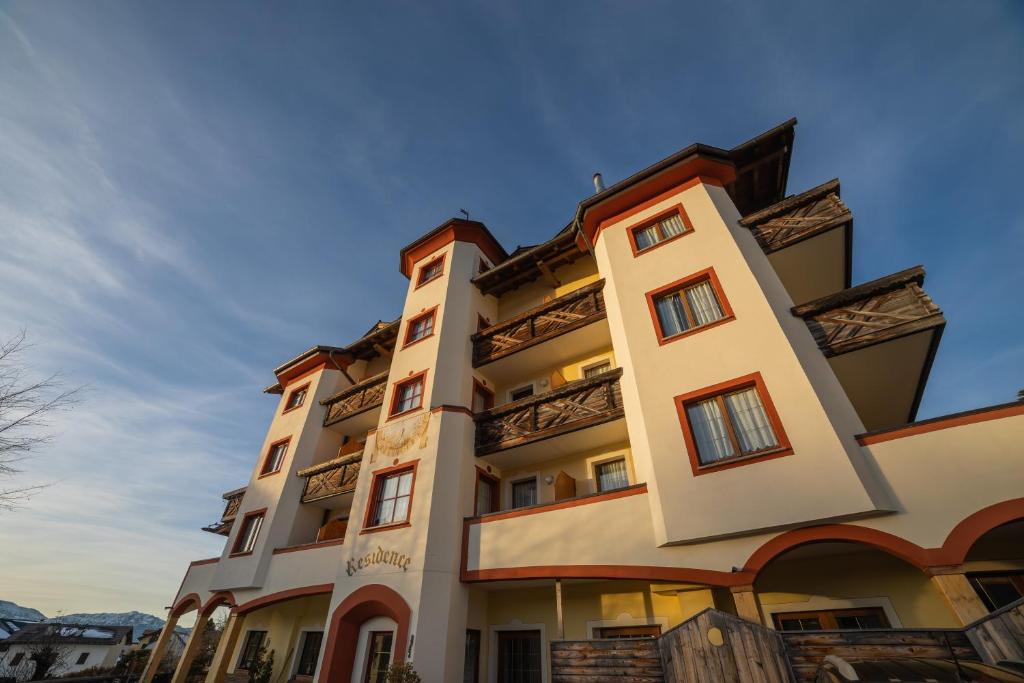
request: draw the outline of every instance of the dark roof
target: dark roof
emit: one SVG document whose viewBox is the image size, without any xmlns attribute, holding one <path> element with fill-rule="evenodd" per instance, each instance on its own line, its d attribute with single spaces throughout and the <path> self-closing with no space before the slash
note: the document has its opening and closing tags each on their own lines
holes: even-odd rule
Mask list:
<svg viewBox="0 0 1024 683">
<path fill-rule="evenodd" d="M 127 643 L 131 645 L 133 626 L 96 625 L 71 623 L 56 623 L 46 622 L 30 624 L 25 626 L 5 640 L 5 644 L 31 644 L 54 641 L 69 644 L 114 645 Z M 110 637 L 100 637 L 99 633 L 111 633 Z"/>
</svg>

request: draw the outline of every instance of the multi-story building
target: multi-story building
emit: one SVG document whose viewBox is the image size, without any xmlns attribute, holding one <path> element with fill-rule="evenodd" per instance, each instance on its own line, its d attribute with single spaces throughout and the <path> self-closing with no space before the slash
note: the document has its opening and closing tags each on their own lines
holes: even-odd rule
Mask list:
<svg viewBox="0 0 1024 683">
<path fill-rule="evenodd" d="M 425 682 L 550 680 L 550 642 L 562 639 L 607 639 L 658 634 L 710 606 L 775 629 L 960 626 L 1021 595 L 1024 564 L 1024 402 L 914 422 L 945 320 L 924 290 L 920 266 L 853 287 L 851 280 L 853 221 L 835 180 L 787 198 L 786 187 L 795 120 L 729 150 L 694 144 L 606 189 L 580 202 L 570 222 L 549 241 L 508 253 L 481 222 L 452 218 L 400 251 L 399 270 L 410 282 L 403 312 L 346 346 L 316 346 L 275 369 L 278 407 L 247 486 L 227 494 L 223 519 L 207 529 L 227 536 L 222 556 L 192 562 L 173 601 L 171 620 L 198 608 L 200 623 L 219 604 L 232 611 L 207 680 L 214 683 L 248 667 L 261 644 L 275 651 L 275 680 L 317 678 L 320 683 L 379 681 L 388 662 L 411 661 Z M 192 652 L 191 642 L 174 681 L 181 683 Z"/>
</svg>

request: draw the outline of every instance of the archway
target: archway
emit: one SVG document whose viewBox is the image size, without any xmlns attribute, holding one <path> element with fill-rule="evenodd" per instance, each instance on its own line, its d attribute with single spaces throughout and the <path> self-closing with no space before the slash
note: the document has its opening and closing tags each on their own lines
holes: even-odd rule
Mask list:
<svg viewBox="0 0 1024 683">
<path fill-rule="evenodd" d="M 334 611 L 330 620 L 330 627 L 320 672 L 319 683 L 349 683 L 355 663 L 356 651 L 362 625 L 369 620 L 378 617 L 383 617 L 394 621 L 396 625 L 392 661 L 397 664 L 405 661 L 411 617 L 411 609 L 402 596 L 390 588 L 379 584 L 372 584 L 358 589 L 342 601 Z"/>
<path fill-rule="evenodd" d="M 962 565 L 963 572 L 987 610 L 994 611 L 1024 598 L 1024 519 L 1018 519 L 995 527 L 978 537 L 966 552 Z"/>
</svg>

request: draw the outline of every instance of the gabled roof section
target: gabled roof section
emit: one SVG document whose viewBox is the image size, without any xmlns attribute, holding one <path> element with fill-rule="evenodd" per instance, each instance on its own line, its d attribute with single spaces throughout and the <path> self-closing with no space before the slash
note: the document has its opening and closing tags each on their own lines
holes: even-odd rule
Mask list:
<svg viewBox="0 0 1024 683">
<path fill-rule="evenodd" d="M 8 645 L 45 643 L 107 645 L 131 644 L 133 626 L 118 626 L 46 622 L 26 625 L 3 642 Z"/>
<path fill-rule="evenodd" d="M 457 218 L 451 218 L 402 249 L 400 253 L 400 272 L 407 277 L 411 277 L 413 264 L 423 258 L 454 241 L 461 241 L 476 244 L 493 264 L 498 264 L 508 258 L 508 254 L 498 241 L 482 222 Z"/>
<path fill-rule="evenodd" d="M 517 249 L 512 256 L 500 264 L 475 277 L 472 281 L 483 293 L 498 296 L 537 279 L 546 273 L 550 273 L 560 267 L 573 262 L 584 254 L 577 244 L 571 224 L 558 233 L 555 237 L 541 244 Z"/>
</svg>

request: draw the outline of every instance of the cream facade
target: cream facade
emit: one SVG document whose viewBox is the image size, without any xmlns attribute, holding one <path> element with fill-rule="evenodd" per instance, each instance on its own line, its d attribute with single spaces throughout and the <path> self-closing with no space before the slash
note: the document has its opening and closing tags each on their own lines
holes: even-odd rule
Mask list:
<svg viewBox="0 0 1024 683">
<path fill-rule="evenodd" d="M 192 563 L 172 604 L 171 620 L 196 609 L 202 621 L 223 604 L 232 614 L 206 680 L 213 683 L 244 673 L 260 645 L 275 652 L 275 676 L 332 683 L 381 680 L 388 664 L 410 661 L 425 681 L 549 681 L 551 641 L 656 636 L 710 606 L 777 629 L 957 626 L 970 622 L 1024 590 L 1024 404 L 1017 402 L 915 423 L 916 412 L 945 321 L 923 289 L 924 269 L 914 268 L 855 287 L 851 281 L 852 217 L 834 181 L 787 198 L 785 186 L 795 120 L 728 151 L 696 144 L 581 202 L 568 226 L 547 242 L 508 254 L 482 223 L 453 218 L 401 251 L 401 271 L 410 281 L 401 318 L 377 324 L 348 346 L 316 346 L 275 370 L 279 405 L 246 488 L 227 493 L 225 514 L 207 530 L 227 536 L 222 556 Z M 173 683 L 183 683 L 193 647 L 187 647 Z"/>
</svg>

